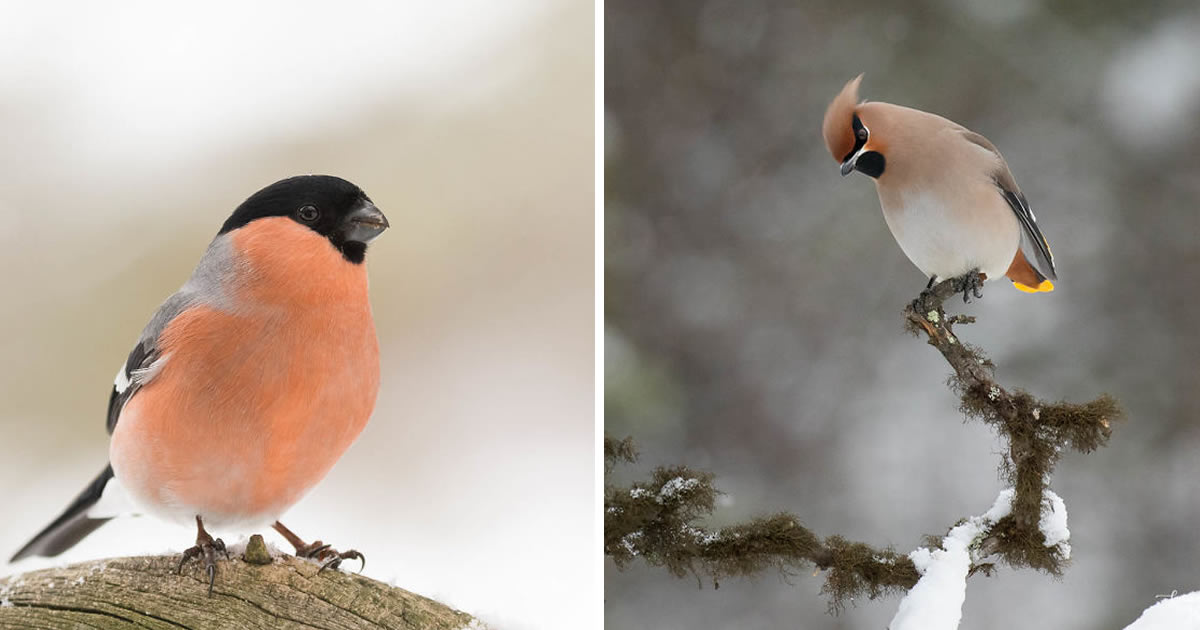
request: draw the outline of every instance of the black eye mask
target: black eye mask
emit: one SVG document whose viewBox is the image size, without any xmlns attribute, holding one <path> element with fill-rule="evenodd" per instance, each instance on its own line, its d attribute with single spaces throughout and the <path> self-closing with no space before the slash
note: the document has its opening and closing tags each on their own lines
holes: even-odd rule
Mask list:
<svg viewBox="0 0 1200 630">
<path fill-rule="evenodd" d="M 868 138 L 868 131 L 862 123 L 857 114 L 855 114 L 852 121 L 852 125 L 856 140 L 855 144 L 851 151 L 844 156 L 842 162 L 847 161 L 864 146 Z"/>
</svg>

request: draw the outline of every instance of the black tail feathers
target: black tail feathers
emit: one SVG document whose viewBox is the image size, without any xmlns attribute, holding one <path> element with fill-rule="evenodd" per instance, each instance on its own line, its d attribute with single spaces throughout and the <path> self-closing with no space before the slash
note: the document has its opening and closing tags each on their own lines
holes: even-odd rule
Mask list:
<svg viewBox="0 0 1200 630">
<path fill-rule="evenodd" d="M 99 501 L 105 487 L 114 474 L 110 464 L 79 494 L 66 510 L 16 553 L 9 561 L 13 562 L 33 555 L 50 557 L 55 556 L 69 549 L 109 520 L 109 518 L 91 518 L 86 515 L 86 510 Z"/>
</svg>

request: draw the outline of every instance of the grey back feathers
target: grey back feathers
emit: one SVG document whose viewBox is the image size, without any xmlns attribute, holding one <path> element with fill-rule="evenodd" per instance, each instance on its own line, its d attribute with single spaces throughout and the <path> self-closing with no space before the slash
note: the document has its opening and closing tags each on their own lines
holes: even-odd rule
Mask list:
<svg viewBox="0 0 1200 630">
<path fill-rule="evenodd" d="M 152 316 L 116 377 L 108 408 L 105 429 L 112 434 L 124 406 L 140 387 L 154 378 L 164 366 L 169 357 L 161 354 L 159 346 L 160 335 L 178 315 L 190 307 L 200 304 L 226 310 L 232 309 L 232 299 L 226 287 L 230 286 L 230 276 L 236 273 L 237 262 L 233 254 L 231 236 L 223 234 L 216 237 L 210 244 L 188 281 L 175 293 L 168 297 Z"/>
</svg>

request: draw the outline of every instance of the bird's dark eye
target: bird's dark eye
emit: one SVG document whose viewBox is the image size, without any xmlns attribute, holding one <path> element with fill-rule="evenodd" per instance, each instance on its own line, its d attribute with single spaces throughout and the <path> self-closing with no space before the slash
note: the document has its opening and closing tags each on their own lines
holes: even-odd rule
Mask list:
<svg viewBox="0 0 1200 630">
<path fill-rule="evenodd" d="M 320 212 L 314 205 L 304 205 L 297 212 L 300 219 L 308 223 L 311 223 L 317 220 L 320 216 Z"/>
<path fill-rule="evenodd" d="M 861 127 L 856 131 L 856 135 L 859 140 L 866 140 L 868 136 L 868 132 L 865 127 Z"/>
</svg>

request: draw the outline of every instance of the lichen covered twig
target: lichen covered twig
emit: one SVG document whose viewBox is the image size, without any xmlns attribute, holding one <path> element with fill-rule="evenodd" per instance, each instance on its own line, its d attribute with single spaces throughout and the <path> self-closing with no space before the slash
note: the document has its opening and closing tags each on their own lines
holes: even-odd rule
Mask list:
<svg viewBox="0 0 1200 630">
<path fill-rule="evenodd" d="M 1005 388 L 995 380 L 993 363 L 977 348 L 960 340 L 953 331 L 954 325 L 974 323 L 974 318 L 960 315 L 947 316 L 943 304 L 955 294 L 954 280 L 946 280 L 926 291 L 904 310 L 906 327 L 912 333 L 925 335 L 929 343 L 939 351 L 953 369 L 950 385 L 960 398 L 960 409 L 966 416 L 988 423 L 1009 443 L 1001 468 L 1002 474 L 1015 490 L 1011 514 L 998 522 L 989 530 L 985 547 L 1013 567 L 1032 567 L 1060 576 L 1066 558 L 1060 546 L 1045 546 L 1045 538 L 1038 526 L 1046 503 L 1046 493 L 1053 470 L 1063 450 L 1070 448 L 1086 453 L 1106 444 L 1111 435 L 1113 424 L 1124 416 L 1115 398 L 1105 394 L 1085 404 L 1041 401 L 1025 391 Z"/>
<path fill-rule="evenodd" d="M 855 596 L 872 597 L 909 590 L 922 575 L 907 555 L 834 536 L 822 539 L 801 524 L 799 517 L 785 512 L 710 531 L 698 521 L 712 513 L 717 492 L 710 474 L 678 466 L 656 468 L 650 480 L 622 487 L 605 484 L 605 552 L 621 568 L 639 557 L 654 566 L 663 566 L 679 578 L 689 574 L 710 577 L 716 586 L 722 578 L 754 575 L 773 568 L 786 574 L 807 565 L 827 570 L 823 592 L 830 596 L 830 610 L 836 612 Z M 960 397 L 960 411 L 992 426 L 1010 444 L 999 469 L 1014 488 L 1001 494 L 1012 505 L 996 512 L 997 519 L 977 521 L 981 533 L 971 544 L 971 574 L 993 574 L 992 556 L 1014 568 L 1031 567 L 1060 576 L 1071 549 L 1065 540 L 1047 540 L 1044 515 L 1063 504 L 1048 488 L 1052 470 L 1066 447 L 1087 453 L 1107 443 L 1114 424 L 1123 414 L 1116 400 L 1106 394 L 1085 404 L 1040 401 L 1025 391 L 1005 388 L 995 381 L 993 364 L 978 349 L 958 339 L 952 327 L 973 322 L 972 316 L 946 314 L 942 304 L 955 293 L 956 283 L 948 279 L 925 292 L 904 310 L 906 328 L 915 334 L 925 334 L 954 370 L 949 384 Z M 605 438 L 606 474 L 619 462 L 633 461 L 636 456 L 630 438 L 620 441 Z M 930 537 L 926 544 L 936 548 L 943 544 L 943 537 Z"/>
<path fill-rule="evenodd" d="M 787 574 L 808 565 L 827 571 L 823 592 L 829 593 L 831 610 L 840 610 L 852 597 L 873 597 L 910 588 L 920 576 L 910 559 L 890 549 L 879 549 L 837 536 L 820 539 L 793 514 L 781 513 L 710 531 L 696 522 L 712 512 L 718 492 L 712 485 L 712 475 L 680 466 L 657 468 L 649 481 L 625 487 L 605 486 L 605 553 L 621 568 L 639 557 L 654 566 L 663 566 L 679 578 L 689 574 L 709 577 L 717 587 L 723 578 L 753 576 L 771 568 Z M 629 442 L 605 438 L 606 471 L 619 461 L 629 461 L 633 453 Z"/>
</svg>

